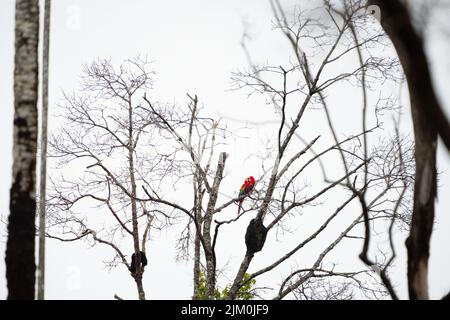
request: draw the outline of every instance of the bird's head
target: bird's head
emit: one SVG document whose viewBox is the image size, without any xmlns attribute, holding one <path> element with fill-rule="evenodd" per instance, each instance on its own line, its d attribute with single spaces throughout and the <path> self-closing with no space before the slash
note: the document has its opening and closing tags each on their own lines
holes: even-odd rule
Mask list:
<svg viewBox="0 0 450 320">
<path fill-rule="evenodd" d="M 253 176 L 251 176 L 247 178 L 246 181 L 247 183 L 254 184 L 255 182 L 255 180 Z"/>
</svg>

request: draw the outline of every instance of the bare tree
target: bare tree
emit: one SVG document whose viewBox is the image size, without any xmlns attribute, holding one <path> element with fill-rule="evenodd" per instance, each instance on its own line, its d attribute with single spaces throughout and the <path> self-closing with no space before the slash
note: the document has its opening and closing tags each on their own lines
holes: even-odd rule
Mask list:
<svg viewBox="0 0 450 320">
<path fill-rule="evenodd" d="M 250 71 L 234 75 L 238 88 L 246 88 L 265 94 L 280 115 L 276 152 L 269 181 L 263 184 L 261 202 L 256 205 L 256 219 L 263 219 L 269 216 L 273 217 L 266 228 L 269 232 L 274 226 L 280 227 L 283 220 L 310 205 L 320 197 L 339 186 L 350 191 L 350 195 L 322 225 L 317 231 L 270 265 L 250 274 L 251 279 L 270 271 L 291 257 L 325 230 L 333 219 L 354 199 L 358 199 L 361 204 L 362 211 L 318 256 L 312 266 L 294 271 L 283 282 L 275 299 L 281 299 L 300 288 L 323 272 L 333 274 L 330 270 L 324 270 L 322 266 L 325 257 L 344 239 L 364 240 L 361 258 L 365 263 L 379 271 L 380 281 L 392 297 L 397 298 L 386 271 L 391 263 L 390 259 L 382 265 L 368 258 L 369 236 L 371 225 L 380 220 L 407 222 L 403 215 L 397 213 L 399 208 L 407 208 L 404 196 L 405 190 L 410 184 L 412 166 L 411 149 L 407 140 L 396 137 L 384 144 L 369 144 L 369 137 L 380 131 L 378 117 L 382 110 L 392 109 L 393 102 L 389 99 L 370 102 L 367 89 L 389 79 L 398 80 L 398 67 L 395 58 L 371 55 L 371 48 L 383 45 L 383 34 L 368 32 L 364 27 L 364 18 L 357 14 L 364 8 L 356 3 L 344 5 L 345 11 L 341 12 L 328 2 L 321 8 L 328 20 L 314 18 L 314 10 L 300 12 L 291 23 L 278 1 L 272 1 L 272 5 L 276 20 L 275 24 L 285 35 L 292 47 L 297 62 L 288 67 L 263 66 L 259 67 L 253 65 Z M 362 120 L 361 131 L 344 140 L 340 140 L 328 104 L 328 89 L 337 84 L 348 82 L 354 79 L 362 91 Z M 327 124 L 334 142 L 329 148 L 312 156 L 303 166 L 298 167 L 289 178 L 289 172 L 305 152 L 312 149 L 317 138 L 308 142 L 306 147 L 290 157 L 285 156 L 295 145 L 292 139 L 296 134 L 307 107 L 320 105 L 324 111 Z M 321 155 L 336 150 L 342 162 L 343 174 L 338 180 L 331 180 L 322 164 L 325 183 L 329 184 L 314 195 L 295 199 L 300 190 L 295 188 L 295 182 L 309 164 L 319 161 Z M 244 284 L 243 277 L 250 265 L 255 252 L 247 251 L 232 285 L 228 298 L 233 299 L 238 289 Z M 352 54 L 357 57 L 358 65 L 348 66 L 349 70 L 330 77 L 327 72 L 331 65 Z M 364 224 L 365 237 L 349 236 L 350 232 L 360 224 Z M 364 270 L 343 273 L 357 281 L 356 275 L 365 274 Z M 368 123 L 369 112 L 373 112 L 376 123 L 370 127 Z M 377 297 L 385 291 L 375 287 L 371 291 Z M 363 51 L 368 51 L 368 58 L 364 57 Z M 278 81 L 272 80 L 275 76 L 279 77 Z"/>
<path fill-rule="evenodd" d="M 40 181 L 39 190 L 39 247 L 38 270 L 38 300 L 44 300 L 45 294 L 45 227 L 46 211 L 45 207 L 46 199 L 47 162 L 47 134 L 48 112 L 48 81 L 49 47 L 50 25 L 50 11 L 51 5 L 50 0 L 45 0 L 44 17 L 43 61 L 42 78 L 42 98 L 40 150 L 40 173 L 39 177 Z"/>
<path fill-rule="evenodd" d="M 35 190 L 37 135 L 38 68 L 39 13 L 39 2 L 35 0 L 16 0 L 15 27 L 15 58 L 14 81 L 14 120 L 12 185 L 10 191 L 10 213 L 8 221 L 8 236 L 6 254 L 6 274 L 8 290 L 8 299 L 34 299 L 35 293 L 35 217 L 36 213 Z"/>
<path fill-rule="evenodd" d="M 371 272 L 366 270 L 358 272 L 335 272 L 332 270 L 323 270 L 317 269 L 312 277 L 300 285 L 297 289 L 293 291 L 294 297 L 299 300 L 348 300 L 357 299 L 363 297 L 370 299 L 377 298 L 383 293 L 384 289 L 373 277 Z M 300 270 L 296 273 L 307 272 L 310 270 Z"/>
<path fill-rule="evenodd" d="M 144 251 L 150 228 L 160 228 L 175 221 L 178 212 L 188 218 L 187 232 L 180 235 L 180 253 L 186 252 L 190 245 L 193 223 L 195 232 L 194 297 L 198 294 L 200 275 L 201 246 L 206 257 L 207 293 L 209 300 L 214 296 L 216 274 L 215 255 L 211 227 L 226 160 L 226 153 L 221 152 L 215 169 L 213 163 L 215 148 L 223 143 L 222 138 L 231 134 L 214 119 L 202 116 L 197 96 L 188 95 L 188 105 L 184 108 L 155 102 L 146 92 L 152 84 L 151 73 L 146 72 L 148 62 L 135 58 L 115 70 L 110 61 L 97 61 L 85 67 L 80 94 L 64 95 L 65 101 L 61 108 L 61 115 L 66 120 L 58 133 L 53 135 L 50 141 L 50 156 L 57 161 L 57 168 L 62 170 L 59 177 L 53 176 L 52 193 L 49 200 L 50 224 L 47 236 L 63 241 L 90 240 L 108 245 L 115 250 L 116 255 L 130 270 L 123 248 L 123 238 L 129 234 L 133 240 L 135 258 Z M 98 231 L 88 221 L 92 214 L 88 208 L 82 208 L 90 201 L 96 202 L 100 208 L 105 209 L 114 217 L 114 223 Z M 179 201 L 179 197 L 173 195 L 173 190 L 184 183 L 193 187 L 193 207 L 188 207 Z M 131 273 L 136 281 L 140 299 L 145 298 L 142 283 L 143 267 Z M 87 167 L 84 171 L 70 178 L 70 173 L 66 171 L 71 165 Z M 139 103 L 139 93 L 143 97 Z M 235 203 L 230 200 L 227 206 Z"/>
<path fill-rule="evenodd" d="M 81 89 L 78 93 L 64 94 L 64 103 L 60 106 L 63 123 L 58 133 L 53 134 L 49 142 L 51 158 L 56 160 L 56 166 L 62 171 L 54 171 L 51 192 L 49 199 L 49 223 L 47 236 L 64 241 L 87 240 L 93 245 L 99 243 L 112 247 L 115 255 L 109 266 L 115 266 L 119 262 L 127 267 L 136 283 L 139 299 L 146 299 L 142 279 L 147 259 L 146 243 L 151 229 L 160 228 L 172 223 L 174 216 L 169 212 L 163 211 L 142 197 L 143 192 L 138 188 L 145 185 L 152 190 L 158 190 L 159 186 L 170 180 L 170 173 L 177 169 L 170 153 L 165 153 L 163 144 L 155 139 L 158 135 L 159 120 L 145 110 L 137 96 L 150 89 L 153 83 L 153 72 L 148 70 L 149 62 L 145 59 L 138 57 L 126 61 L 117 70 L 109 60 L 99 60 L 84 66 Z M 162 106 L 157 108 L 170 118 L 170 110 Z M 70 170 L 71 166 L 86 168 L 73 174 Z M 132 253 L 131 259 L 127 260 L 128 252 Z M 100 219 L 97 214 L 107 214 Z M 126 249 L 131 245 L 132 250 Z"/>
<path fill-rule="evenodd" d="M 406 243 L 408 251 L 408 279 L 409 295 L 411 299 L 428 299 L 428 263 L 430 242 L 434 221 L 435 212 L 434 203 L 437 195 L 436 160 L 437 139 L 438 133 L 448 150 L 450 147 L 450 126 L 437 97 L 433 86 L 422 36 L 413 24 L 411 15 L 406 4 L 400 1 L 369 0 L 368 3 L 379 6 L 382 14 L 381 24 L 392 42 L 401 61 L 408 85 L 411 111 L 413 119 L 416 151 L 415 156 L 416 168 L 414 194 L 414 206 L 412 218 L 411 231 Z"/>
<path fill-rule="evenodd" d="M 184 158 L 185 168 L 178 176 L 188 178 L 193 188 L 193 207 L 182 206 L 177 200 L 164 198 L 156 193 L 151 193 L 143 186 L 149 200 L 183 212 L 188 218 L 187 226 L 179 239 L 179 246 L 180 252 L 185 258 L 189 258 L 189 251 L 192 236 L 194 241 L 193 298 L 197 300 L 199 293 L 201 266 L 201 250 L 202 248 L 206 262 L 206 299 L 213 299 L 216 286 L 216 259 L 215 246 L 217 238 L 217 233 L 213 236 L 212 226 L 214 214 L 235 202 L 238 198 L 231 201 L 217 209 L 217 201 L 222 180 L 224 176 L 224 172 L 227 155 L 225 152 L 220 152 L 215 170 L 212 163 L 216 147 L 223 144 L 223 138 L 232 134 L 225 128 L 220 126 L 220 121 L 199 115 L 201 111 L 197 96 L 188 95 L 189 100 L 187 113 L 182 111 L 177 118 L 169 119 L 156 110 L 153 103 L 147 97 L 143 97 L 147 104 L 147 110 L 161 120 L 162 127 L 168 134 L 167 138 L 176 142 L 173 152 Z M 184 123 L 184 125 L 176 127 L 176 123 Z"/>
<path fill-rule="evenodd" d="M 64 241 L 83 239 L 110 245 L 124 265 L 130 267 L 123 251 L 125 238 L 131 238 L 138 267 L 132 275 L 136 282 L 140 298 L 144 298 L 139 260 L 145 248 L 148 232 L 158 221 L 170 224 L 178 216 L 186 226 L 178 238 L 179 257 L 193 260 L 193 299 L 200 298 L 201 273 L 205 275 L 205 299 L 214 299 L 221 268 L 216 257 L 222 226 L 235 224 L 244 216 L 254 215 L 241 239 L 246 244 L 246 251 L 227 292 L 227 299 L 237 299 L 241 288 L 261 275 L 272 272 L 282 264 L 292 263 L 292 270 L 280 284 L 274 300 L 288 297 L 340 299 L 358 295 L 380 298 L 389 294 L 394 299 L 398 297 L 388 274 L 395 257 L 393 234 L 395 228 L 407 228 L 410 221 L 410 196 L 414 170 L 413 147 L 408 138 L 397 130 L 390 134 L 382 126 L 382 117 L 396 115 L 397 100 L 377 94 L 385 81 L 396 83 L 402 79 L 397 58 L 383 55 L 379 48 L 387 45 L 387 38 L 378 30 L 367 27 L 369 17 L 360 16 L 363 4 L 355 1 L 339 7 L 327 1 L 321 8 L 301 11 L 290 21 L 278 1 L 272 1 L 276 27 L 292 46 L 293 61 L 284 65 L 257 65 L 251 61 L 249 70 L 233 73 L 235 88 L 264 95 L 279 117 L 266 130 L 271 135 L 265 153 L 259 155 L 260 172 L 255 186 L 239 215 L 235 219 L 219 220 L 216 214 L 234 207 L 241 198 L 223 190 L 223 182 L 228 176 L 227 155 L 221 148 L 229 136 L 240 138 L 234 129 L 228 129 L 224 120 L 205 116 L 197 95 L 189 95 L 186 106 L 163 105 L 147 93 L 151 79 L 142 60 L 131 60 L 131 68 L 122 65 L 117 71 L 109 61 L 98 61 L 86 67 L 80 95 L 66 95 L 63 115 L 68 121 L 51 141 L 52 156 L 59 160 L 59 167 L 69 170 L 71 165 L 86 167 L 82 174 L 66 171 L 61 178 L 55 178 L 50 203 L 52 214 L 51 228 L 59 227 L 64 237 L 49 235 Z M 302 219 L 315 207 L 321 207 L 320 224 L 310 234 L 261 268 L 249 272 L 254 256 L 264 249 L 266 240 L 289 230 L 289 221 Z M 360 124 L 346 129 L 338 126 L 333 115 L 337 107 L 330 97 L 336 86 L 347 86 L 362 97 L 361 102 L 349 107 L 352 113 L 360 115 Z M 362 248 L 359 256 L 364 263 L 349 270 L 341 270 L 332 263 L 332 252 L 345 241 Z M 113 224 L 102 229 L 93 228 L 87 200 L 95 202 L 112 216 Z M 388 251 L 370 250 L 370 244 L 377 240 L 372 228 L 386 222 L 390 223 Z M 323 111 L 322 126 L 317 132 L 305 132 L 303 118 L 312 110 Z M 302 260 L 302 249 L 313 244 L 320 250 L 311 262 Z M 313 186 L 302 183 L 303 178 L 313 175 L 313 167 L 320 167 L 323 181 L 314 180 Z M 190 197 L 181 197 L 172 190 L 186 188 L 191 191 Z M 324 157 L 333 157 L 333 171 L 325 164 Z M 352 59 L 352 63 L 342 68 L 344 59 Z M 337 223 L 341 216 L 348 220 L 345 225 Z M 333 66 L 341 66 L 339 73 L 333 72 Z M 324 242 L 323 234 L 333 238 Z M 339 226 L 339 234 L 331 231 Z"/>
<path fill-rule="evenodd" d="M 168 120 L 155 109 L 151 101 L 145 98 L 149 111 L 162 121 L 162 126 L 188 158 L 188 175 L 193 177 L 193 206 L 184 206 L 179 200 L 167 199 L 145 189 L 148 199 L 183 212 L 189 219 L 185 232 L 180 236 L 180 248 L 187 252 L 193 235 L 194 257 L 194 286 L 193 299 L 197 298 L 202 266 L 206 274 L 206 299 L 213 299 L 218 269 L 215 249 L 218 242 L 221 226 L 235 223 L 243 216 L 255 212 L 255 217 L 249 224 L 245 238 L 247 250 L 228 292 L 228 299 L 235 299 L 240 288 L 257 277 L 272 270 L 289 259 L 327 230 L 335 218 L 356 198 L 363 204 L 363 209 L 319 255 L 311 267 L 294 271 L 283 282 L 275 299 L 281 299 L 294 292 L 307 282 L 324 274 L 335 275 L 345 275 L 361 286 L 362 291 L 378 298 L 388 292 L 395 297 L 386 272 L 392 261 L 371 261 L 371 267 L 381 271 L 378 286 L 364 287 L 360 278 L 366 276 L 373 279 L 366 269 L 346 272 L 324 269 L 325 258 L 344 239 L 364 240 L 364 237 L 353 236 L 349 233 L 358 227 L 385 221 L 408 223 L 408 208 L 404 195 L 406 186 L 410 186 L 411 171 L 414 167 L 412 163 L 410 144 L 406 138 L 396 136 L 368 145 L 368 135 L 384 134 L 377 117 L 383 112 L 391 112 L 395 103 L 390 99 L 379 99 L 371 106 L 365 93 L 368 87 L 389 79 L 397 80 L 398 62 L 390 57 L 371 57 L 364 60 L 360 51 L 383 43 L 383 35 L 366 33 L 364 39 L 359 39 L 355 15 L 361 7 L 350 7 L 349 15 L 339 15 L 330 5 L 324 8 L 333 29 L 316 19 L 304 18 L 306 12 L 290 24 L 280 5 L 276 1 L 273 5 L 276 18 L 276 27 L 280 29 L 290 42 L 297 61 L 288 66 L 257 66 L 252 63 L 249 71 L 234 73 L 233 79 L 238 89 L 248 88 L 251 93 L 261 93 L 267 96 L 269 102 L 281 116 L 275 123 L 275 146 L 267 148 L 269 153 L 260 157 L 262 170 L 248 204 L 237 218 L 218 221 L 214 216 L 241 198 L 232 197 L 218 204 L 221 182 L 224 178 L 226 154 L 220 153 L 215 171 L 210 169 L 215 143 L 215 133 L 220 127 L 211 119 L 201 118 L 197 113 L 197 97 L 189 96 L 190 102 L 187 125 L 183 128 L 174 128 L 174 119 Z M 267 233 L 285 228 L 285 220 L 299 215 L 308 207 L 318 205 L 325 195 L 340 188 L 347 191 L 347 197 L 316 231 L 281 257 L 260 270 L 246 274 L 255 254 L 263 249 Z M 333 123 L 326 97 L 327 89 L 336 84 L 344 83 L 355 79 L 365 98 L 362 104 L 362 125 L 360 130 L 354 131 L 345 138 L 340 138 Z M 321 106 L 333 140 L 321 152 L 313 151 L 320 136 L 305 140 L 298 133 L 303 115 L 310 106 L 316 107 Z M 309 195 L 299 185 L 299 178 L 307 174 L 307 170 L 314 164 L 321 164 L 326 185 Z M 326 72 L 330 65 L 351 54 L 361 57 L 353 69 L 330 78 Z M 334 152 L 342 159 L 343 172 L 337 179 L 330 179 L 320 158 Z M 313 49 L 319 48 L 324 53 L 314 71 L 309 60 L 303 41 Z M 367 120 L 369 111 L 373 113 L 374 124 L 370 127 Z M 210 154 L 204 151 L 210 140 Z M 265 226 L 262 222 L 269 217 L 271 221 Z M 303 160 L 310 153 L 310 158 Z"/>
</svg>

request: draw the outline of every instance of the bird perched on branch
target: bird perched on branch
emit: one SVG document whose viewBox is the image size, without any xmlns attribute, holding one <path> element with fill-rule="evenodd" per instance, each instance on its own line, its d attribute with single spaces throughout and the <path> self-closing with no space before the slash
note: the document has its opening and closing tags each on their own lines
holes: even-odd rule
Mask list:
<svg viewBox="0 0 450 320">
<path fill-rule="evenodd" d="M 250 194 L 253 189 L 255 184 L 255 180 L 253 176 L 249 176 L 251 177 L 246 178 L 244 184 L 241 186 L 238 197 L 240 198 L 238 201 L 238 212 L 237 214 L 239 215 L 241 210 L 242 204 L 244 200 L 244 198 Z"/>
</svg>

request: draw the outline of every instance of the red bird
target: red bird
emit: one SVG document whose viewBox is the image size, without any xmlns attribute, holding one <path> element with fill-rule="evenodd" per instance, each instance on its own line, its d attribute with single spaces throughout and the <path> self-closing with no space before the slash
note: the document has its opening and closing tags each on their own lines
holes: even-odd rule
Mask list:
<svg viewBox="0 0 450 320">
<path fill-rule="evenodd" d="M 255 184 L 255 180 L 253 176 L 249 176 L 251 177 L 246 178 L 244 183 L 241 187 L 239 193 L 239 198 L 240 198 L 238 206 L 238 216 L 240 213 L 243 201 L 246 196 L 250 194 L 253 189 Z"/>
</svg>

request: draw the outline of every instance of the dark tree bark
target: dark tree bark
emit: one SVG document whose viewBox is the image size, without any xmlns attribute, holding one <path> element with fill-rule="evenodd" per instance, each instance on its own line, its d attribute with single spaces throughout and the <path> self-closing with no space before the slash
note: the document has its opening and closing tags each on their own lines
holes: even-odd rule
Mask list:
<svg viewBox="0 0 450 320">
<path fill-rule="evenodd" d="M 139 246 L 139 228 L 138 224 L 137 201 L 136 199 L 137 195 L 137 190 L 135 172 L 135 161 L 134 157 L 135 147 L 133 127 L 133 111 L 132 98 L 130 93 L 127 100 L 128 106 L 128 121 L 129 125 L 128 130 L 129 134 L 128 153 L 128 170 L 130 179 L 131 187 L 131 196 L 130 198 L 131 202 L 132 224 L 133 227 L 132 232 L 134 248 L 137 259 L 136 263 L 137 267 L 136 272 L 133 272 L 133 276 L 135 280 L 138 292 L 139 300 L 145 300 L 145 292 L 143 286 L 142 278 L 144 269 L 141 265 L 141 256 L 140 254 L 141 250 Z"/>
<path fill-rule="evenodd" d="M 434 219 L 434 203 L 436 195 L 436 160 L 437 134 L 439 133 L 448 149 L 450 149 L 450 131 L 448 122 L 436 96 L 432 83 L 430 72 L 422 38 L 414 28 L 409 12 L 403 3 L 397 0 L 369 0 L 369 3 L 379 6 L 381 11 L 381 24 L 393 43 L 402 65 L 408 84 L 414 128 L 416 172 L 415 177 L 413 213 L 410 234 L 406 242 L 408 253 L 408 277 L 409 295 L 411 299 L 428 299 L 428 286 L 427 282 L 428 270 L 429 247 Z"/>
<path fill-rule="evenodd" d="M 8 224 L 8 236 L 5 261 L 6 261 L 6 274 L 8 290 L 8 299 L 34 299 L 35 293 L 35 216 L 36 212 L 35 191 L 36 158 L 37 142 L 38 55 L 39 27 L 39 0 L 16 0 L 15 29 L 15 59 L 14 82 L 14 119 L 12 185 L 10 191 L 10 212 Z"/>
<path fill-rule="evenodd" d="M 201 243 L 199 235 L 197 231 L 196 233 L 194 245 L 194 257 L 193 278 L 193 295 L 192 299 L 194 300 L 198 300 L 200 284 L 200 257 Z"/>
<path fill-rule="evenodd" d="M 450 124 L 436 96 L 432 82 L 427 58 L 423 44 L 423 39 L 413 26 L 411 16 L 407 8 L 404 3 L 398 0 L 369 0 L 369 4 L 378 5 L 381 11 L 381 24 L 393 43 L 398 54 L 408 82 L 411 99 L 416 101 L 414 107 L 420 112 L 420 116 L 424 116 L 424 121 L 427 126 L 434 128 L 442 139 L 448 150 L 450 150 Z"/>
</svg>

